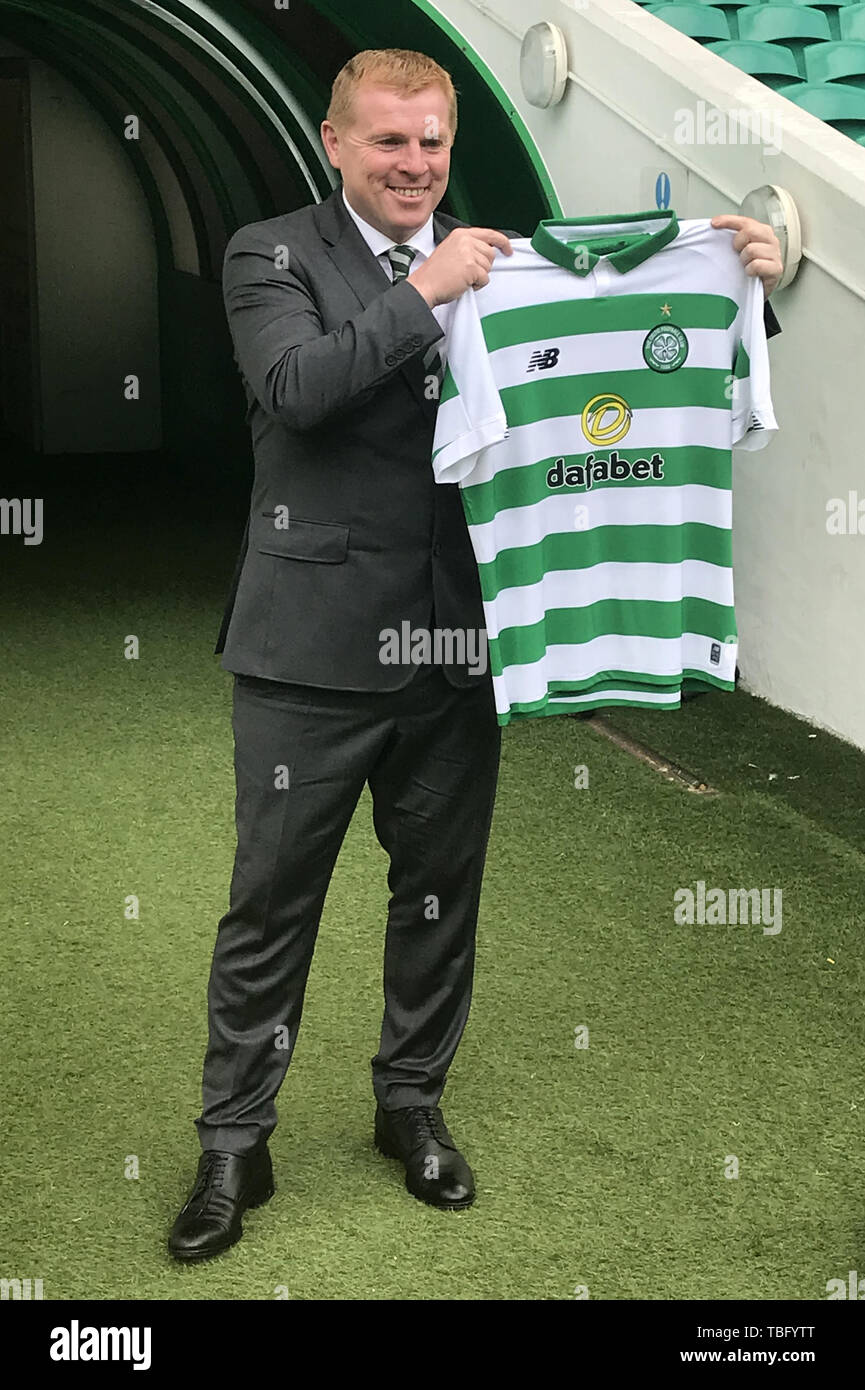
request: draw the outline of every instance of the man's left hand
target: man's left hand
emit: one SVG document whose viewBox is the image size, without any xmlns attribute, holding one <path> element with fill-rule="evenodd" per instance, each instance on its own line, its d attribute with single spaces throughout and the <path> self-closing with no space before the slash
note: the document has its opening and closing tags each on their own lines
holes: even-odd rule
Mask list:
<svg viewBox="0 0 865 1390">
<path fill-rule="evenodd" d="M 752 218 L 740 215 L 719 215 L 711 219 L 711 225 L 716 228 L 726 228 L 735 230 L 736 234 L 733 240 L 733 247 L 739 254 L 747 274 L 759 276 L 763 283 L 766 299 L 778 284 L 783 272 L 780 244 L 776 235 L 771 227 Z"/>
</svg>

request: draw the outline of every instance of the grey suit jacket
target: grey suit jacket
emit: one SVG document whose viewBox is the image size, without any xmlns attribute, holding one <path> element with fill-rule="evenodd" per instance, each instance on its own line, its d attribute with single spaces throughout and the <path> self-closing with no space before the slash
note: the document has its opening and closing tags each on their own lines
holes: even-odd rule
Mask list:
<svg viewBox="0 0 865 1390">
<path fill-rule="evenodd" d="M 424 355 L 443 333 L 431 309 L 408 281 L 393 285 L 346 212 L 339 187 L 322 203 L 240 228 L 227 244 L 222 275 L 225 307 L 248 404 L 255 469 L 247 529 L 216 649 L 225 670 L 320 687 L 369 691 L 401 688 L 417 668 L 381 662 L 382 630 L 402 628 L 483 629 L 484 621 L 478 576 L 458 486 L 436 484 L 430 464 L 437 402 L 427 397 Z M 478 683 L 470 668 L 456 663 L 443 667 L 447 679 L 460 688 Z M 436 212 L 433 233 L 437 244 L 462 222 Z"/>
</svg>

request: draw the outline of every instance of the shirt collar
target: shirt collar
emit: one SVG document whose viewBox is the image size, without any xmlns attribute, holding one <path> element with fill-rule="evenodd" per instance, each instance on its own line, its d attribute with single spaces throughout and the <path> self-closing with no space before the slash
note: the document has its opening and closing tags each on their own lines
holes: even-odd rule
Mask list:
<svg viewBox="0 0 865 1390">
<path fill-rule="evenodd" d="M 407 243 L 397 243 L 367 222 L 354 210 L 347 198 L 343 186 L 342 195 L 345 206 L 374 255 L 380 256 L 391 249 L 396 244 L 408 244 L 429 258 L 435 249 L 432 213 L 427 221 L 410 239 Z"/>
<path fill-rule="evenodd" d="M 532 248 L 547 259 L 580 276 L 588 275 L 602 257 L 619 272 L 625 273 L 649 258 L 678 235 L 679 228 L 675 212 L 671 208 L 633 214 L 545 220 L 539 223 L 531 240 Z"/>
</svg>

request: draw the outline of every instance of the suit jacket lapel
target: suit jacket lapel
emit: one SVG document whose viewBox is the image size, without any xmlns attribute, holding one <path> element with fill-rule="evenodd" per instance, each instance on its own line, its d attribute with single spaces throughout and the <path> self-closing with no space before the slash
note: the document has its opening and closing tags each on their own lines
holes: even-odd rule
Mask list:
<svg viewBox="0 0 865 1390">
<path fill-rule="evenodd" d="M 370 250 L 344 206 L 341 183 L 317 208 L 316 215 L 319 229 L 325 248 L 338 272 L 342 275 L 362 306 L 366 307 L 377 297 L 392 285 L 387 273 Z M 400 368 L 420 405 L 427 410 L 434 408 L 435 402 L 427 398 L 425 391 L 426 381 L 422 355 L 416 355 Z M 437 245 L 453 229 L 436 212 L 433 216 L 434 241 Z M 459 225 L 454 219 L 446 219 L 454 225 Z"/>
<path fill-rule="evenodd" d="M 342 199 L 341 185 L 317 207 L 315 215 L 325 250 L 362 305 L 366 308 L 388 283 L 387 274 L 369 249 L 355 224 L 346 211 Z"/>
</svg>

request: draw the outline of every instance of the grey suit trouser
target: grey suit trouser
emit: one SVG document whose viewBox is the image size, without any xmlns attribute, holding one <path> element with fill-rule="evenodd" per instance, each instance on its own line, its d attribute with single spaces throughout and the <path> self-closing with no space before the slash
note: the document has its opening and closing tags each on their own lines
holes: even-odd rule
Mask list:
<svg viewBox="0 0 865 1390">
<path fill-rule="evenodd" d="M 376 837 L 389 856 L 389 900 L 384 951 L 385 1006 L 378 1053 L 371 1060 L 373 1093 L 384 1109 L 437 1104 L 468 1017 L 472 989 L 477 915 L 499 763 L 500 735 L 489 674 L 474 676 L 469 690 L 452 688 L 438 667 L 420 666 L 402 691 L 368 693 L 320 689 L 237 675 L 233 700 L 237 844 L 228 911 L 219 923 L 208 988 L 209 1039 L 203 1068 L 202 1113 L 195 1121 L 201 1145 L 242 1154 L 270 1136 L 277 1122 L 275 1100 L 293 1054 L 322 909 L 335 862 L 364 785 L 370 783 Z"/>
</svg>

